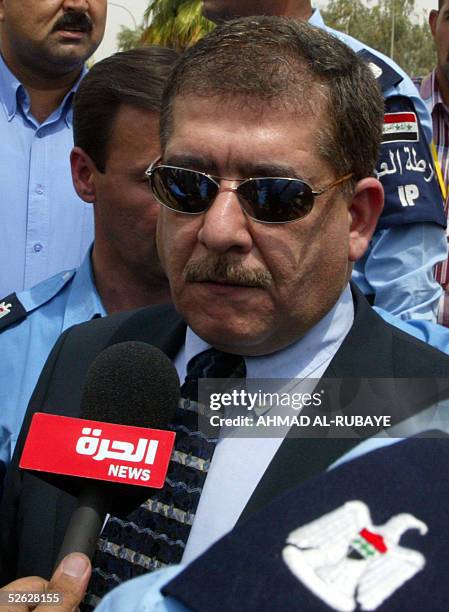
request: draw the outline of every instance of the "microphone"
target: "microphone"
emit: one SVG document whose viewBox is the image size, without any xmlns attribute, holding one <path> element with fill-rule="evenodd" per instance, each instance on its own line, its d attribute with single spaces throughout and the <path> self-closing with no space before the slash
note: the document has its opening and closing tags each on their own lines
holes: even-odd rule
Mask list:
<svg viewBox="0 0 449 612">
<path fill-rule="evenodd" d="M 180 397 L 180 385 L 178 375 L 171 361 L 161 350 L 147 343 L 136 341 L 127 341 L 110 346 L 101 352 L 92 363 L 88 371 L 81 404 L 81 418 L 142 427 L 149 427 L 157 429 L 166 429 L 178 405 Z"/>
<path fill-rule="evenodd" d="M 79 419 L 39 413 L 34 414 L 19 465 L 78 498 L 77 505 L 69 522 L 56 564 L 70 552 L 82 552 L 91 557 L 93 553 L 107 513 L 123 517 L 149 497 L 148 487 L 161 488 L 164 483 L 175 438 L 174 432 L 165 431 L 172 420 L 180 398 L 178 375 L 169 358 L 157 348 L 143 342 L 129 341 L 110 346 L 99 354 L 89 368 L 83 394 Z"/>
</svg>

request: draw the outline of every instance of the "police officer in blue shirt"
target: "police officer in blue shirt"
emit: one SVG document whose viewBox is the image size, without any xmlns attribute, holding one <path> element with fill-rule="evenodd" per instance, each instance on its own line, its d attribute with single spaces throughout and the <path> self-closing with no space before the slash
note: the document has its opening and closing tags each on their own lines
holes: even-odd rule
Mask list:
<svg viewBox="0 0 449 612">
<path fill-rule="evenodd" d="M 369 248 L 364 257 L 355 264 L 353 279 L 376 306 L 406 320 L 413 319 L 435 321 L 442 290 L 433 274 L 434 266 L 447 258 L 446 224 L 442 196 L 435 173 L 430 147 L 432 132 L 430 115 L 411 80 L 391 59 L 351 37 L 326 27 L 318 9 L 313 9 L 310 0 L 203 0 L 203 15 L 216 22 L 236 17 L 260 14 L 285 16 L 306 21 L 335 35 L 363 57 L 373 71 L 383 92 L 386 106 L 383 142 L 378 160 L 377 173 L 385 192 L 385 206 Z"/>
<path fill-rule="evenodd" d="M 73 145 L 72 122 L 72 102 L 74 94 L 86 72 L 85 62 L 99 46 L 104 34 L 107 5 L 106 0 L 55 0 L 48 2 L 29 0 L 12 0 L 0 3 L 0 179 L 2 187 L 0 202 L 0 259 L 10 264 L 2 267 L 0 278 L 0 295 L 30 287 L 64 269 L 79 265 L 93 237 L 93 217 L 91 207 L 78 198 L 72 186 L 68 156 Z"/>
<path fill-rule="evenodd" d="M 155 229 L 158 207 L 148 186 L 144 171 L 159 152 L 159 106 L 164 84 L 177 54 L 173 51 L 154 47 L 117 54 L 95 65 L 81 84 L 74 101 L 74 127 L 75 147 L 70 155 L 75 190 L 84 201 L 93 203 L 95 219 L 95 241 L 80 268 L 61 273 L 29 289 L 0 299 L 0 347 L 3 357 L 0 376 L 0 473 L 9 462 L 28 402 L 46 358 L 59 335 L 68 327 L 105 314 L 170 301 L 168 283 L 161 269 L 155 248 Z"/>
</svg>

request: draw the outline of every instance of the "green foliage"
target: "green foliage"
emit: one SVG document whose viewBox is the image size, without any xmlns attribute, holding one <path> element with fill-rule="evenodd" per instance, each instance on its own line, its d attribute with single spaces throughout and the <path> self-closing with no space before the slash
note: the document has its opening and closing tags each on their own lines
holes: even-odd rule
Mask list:
<svg viewBox="0 0 449 612">
<path fill-rule="evenodd" d="M 145 12 L 145 27 L 141 39 L 141 44 L 154 44 L 173 48 L 178 51 L 182 51 L 196 42 L 215 26 L 215 25 L 201 16 L 201 0 L 149 0 L 148 8 Z"/>
<path fill-rule="evenodd" d="M 144 17 L 144 23 L 135 30 L 123 27 L 118 35 L 118 50 L 126 50 L 140 46 L 157 45 L 173 48 L 181 52 L 196 42 L 214 27 L 213 23 L 202 17 L 201 12 L 202 0 L 149 0 Z"/>
<path fill-rule="evenodd" d="M 394 10 L 394 48 L 393 59 L 411 76 L 422 76 L 430 72 L 435 63 L 435 52 L 432 37 L 427 22 L 422 16 L 419 21 L 413 14 L 415 7 L 415 0 L 380 0 L 379 2 L 355 0 L 330 0 L 327 9 L 323 11 L 323 17 L 327 25 L 351 35 L 385 54 L 390 56 L 391 44 L 391 36 Z"/>
<path fill-rule="evenodd" d="M 136 30 L 132 29 L 122 26 L 117 38 L 118 49 L 121 51 L 125 51 L 141 46 L 141 40 L 144 30 L 143 26 L 139 26 Z"/>
<path fill-rule="evenodd" d="M 394 48 L 393 59 L 411 76 L 426 75 L 435 65 L 435 52 L 433 42 L 427 22 L 422 15 L 419 21 L 414 16 L 415 0 L 330 0 L 322 15 L 327 25 L 351 35 L 389 56 L 391 47 L 392 13 L 394 8 Z M 136 30 L 123 27 L 118 36 L 118 44 L 120 51 L 139 46 L 153 44 L 170 47 L 181 51 L 193 44 L 213 28 L 215 25 L 201 16 L 201 0 L 148 0 L 148 7 L 145 12 L 144 23 Z"/>
</svg>

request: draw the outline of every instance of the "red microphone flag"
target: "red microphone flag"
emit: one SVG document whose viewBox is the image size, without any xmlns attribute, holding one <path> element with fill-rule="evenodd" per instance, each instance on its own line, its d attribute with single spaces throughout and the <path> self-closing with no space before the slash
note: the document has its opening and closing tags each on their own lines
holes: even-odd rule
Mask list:
<svg viewBox="0 0 449 612">
<path fill-rule="evenodd" d="M 137 427 L 40 413 L 34 413 L 19 465 L 22 469 L 119 483 L 157 488 L 163 487 L 175 439 L 175 433 L 170 431 Z"/>
</svg>

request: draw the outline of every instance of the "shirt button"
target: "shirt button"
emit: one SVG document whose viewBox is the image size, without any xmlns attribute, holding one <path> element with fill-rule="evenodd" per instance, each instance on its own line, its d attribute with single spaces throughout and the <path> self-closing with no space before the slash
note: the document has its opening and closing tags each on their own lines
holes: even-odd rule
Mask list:
<svg viewBox="0 0 449 612">
<path fill-rule="evenodd" d="M 36 243 L 33 248 L 36 253 L 37 253 L 43 250 L 43 245 L 40 243 Z"/>
<path fill-rule="evenodd" d="M 40 184 L 38 184 L 35 190 L 37 194 L 42 195 L 44 192 L 44 186 Z"/>
</svg>

